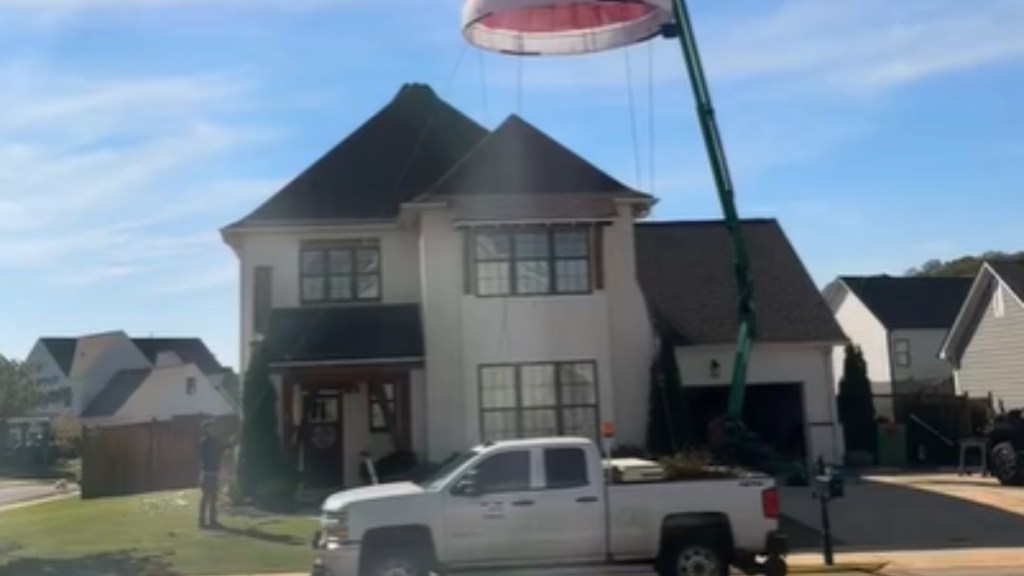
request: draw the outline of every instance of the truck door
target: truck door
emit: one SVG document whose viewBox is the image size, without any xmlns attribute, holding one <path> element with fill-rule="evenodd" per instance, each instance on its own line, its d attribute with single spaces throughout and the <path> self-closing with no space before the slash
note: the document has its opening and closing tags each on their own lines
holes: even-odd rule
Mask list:
<svg viewBox="0 0 1024 576">
<path fill-rule="evenodd" d="M 555 562 L 586 562 L 603 560 L 605 543 L 604 532 L 605 528 L 602 478 L 590 478 L 591 471 L 585 450 L 577 446 L 544 448 L 542 460 L 544 486 L 535 496 L 538 518 L 537 541 L 535 545 L 536 554 L 545 560 Z"/>
<path fill-rule="evenodd" d="M 537 527 L 537 512 L 533 458 L 533 452 L 527 448 L 492 454 L 468 471 L 454 484 L 446 498 L 445 513 L 445 552 L 443 560 L 451 566 L 487 566 L 530 560 Z"/>
</svg>

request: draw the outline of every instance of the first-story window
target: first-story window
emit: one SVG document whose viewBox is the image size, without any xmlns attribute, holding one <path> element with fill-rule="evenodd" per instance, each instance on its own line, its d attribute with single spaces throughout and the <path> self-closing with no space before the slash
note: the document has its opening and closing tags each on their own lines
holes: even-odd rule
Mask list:
<svg viewBox="0 0 1024 576">
<path fill-rule="evenodd" d="M 369 419 L 371 432 L 389 432 L 390 428 L 386 414 L 394 415 L 395 411 L 395 386 L 391 383 L 379 383 L 375 382 L 369 384 L 370 388 L 368 396 L 369 400 Z"/>
<path fill-rule="evenodd" d="M 494 440 L 548 436 L 581 436 L 597 440 L 598 414 L 596 370 L 594 362 L 559 362 L 484 366 L 480 370 L 481 433 L 484 440 Z"/>
</svg>

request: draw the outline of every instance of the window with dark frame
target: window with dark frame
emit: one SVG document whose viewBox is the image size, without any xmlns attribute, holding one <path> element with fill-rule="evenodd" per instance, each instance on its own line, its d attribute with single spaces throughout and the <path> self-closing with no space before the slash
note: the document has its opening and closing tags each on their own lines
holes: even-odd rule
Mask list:
<svg viewBox="0 0 1024 576">
<path fill-rule="evenodd" d="M 304 304 L 368 301 L 375 301 L 381 299 L 381 252 L 377 240 L 352 241 L 308 244 L 302 247 L 300 253 L 301 299 Z"/>
<path fill-rule="evenodd" d="M 909 339 L 896 339 L 894 342 L 895 359 L 897 366 L 904 367 L 909 367 L 911 363 Z"/>
<path fill-rule="evenodd" d="M 396 404 L 395 399 L 395 387 L 393 383 L 369 383 L 373 390 L 368 391 L 369 415 L 369 426 L 370 432 L 389 432 L 391 431 L 385 418 L 383 408 L 378 400 L 383 397 L 393 416 L 395 413 Z"/>
<path fill-rule="evenodd" d="M 590 361 L 580 362 L 537 363 L 513 365 L 493 365 L 480 367 L 481 434 L 484 440 L 496 440 L 548 436 L 580 436 L 598 440 L 598 403 L 595 362 Z"/>
<path fill-rule="evenodd" d="M 473 252 L 475 272 L 475 293 L 480 296 L 575 294 L 585 294 L 592 291 L 590 242 L 590 229 L 581 227 L 550 227 L 542 228 L 497 229 L 476 231 L 473 237 Z"/>
<path fill-rule="evenodd" d="M 191 376 L 186 378 L 186 395 L 195 395 L 197 391 L 197 379 Z"/>
<path fill-rule="evenodd" d="M 483 494 L 490 494 L 525 491 L 530 489 L 531 468 L 529 451 L 523 450 L 494 454 L 482 462 L 475 468 L 475 477 L 477 485 Z"/>
</svg>

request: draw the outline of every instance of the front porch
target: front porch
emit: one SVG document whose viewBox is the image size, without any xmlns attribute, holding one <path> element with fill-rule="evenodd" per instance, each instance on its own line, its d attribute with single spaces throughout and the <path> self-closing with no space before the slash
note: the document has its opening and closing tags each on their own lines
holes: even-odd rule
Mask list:
<svg viewBox="0 0 1024 576">
<path fill-rule="evenodd" d="M 366 452 L 376 461 L 395 452 L 412 452 L 422 459 L 425 453 L 425 408 L 423 358 L 424 352 L 419 306 L 414 304 L 378 304 L 374 305 L 333 306 L 273 309 L 264 345 L 279 400 L 279 432 L 285 451 L 295 466 L 305 490 L 325 490 L 362 485 L 361 453 Z"/>
<path fill-rule="evenodd" d="M 412 452 L 422 457 L 422 430 L 415 427 L 423 425 L 423 370 L 417 365 L 390 365 L 386 366 L 337 366 L 288 368 L 280 371 L 280 385 L 282 438 L 286 451 L 300 474 L 304 489 L 315 490 L 356 487 L 363 484 L 361 461 L 364 450 L 375 461 L 396 452 Z"/>
</svg>

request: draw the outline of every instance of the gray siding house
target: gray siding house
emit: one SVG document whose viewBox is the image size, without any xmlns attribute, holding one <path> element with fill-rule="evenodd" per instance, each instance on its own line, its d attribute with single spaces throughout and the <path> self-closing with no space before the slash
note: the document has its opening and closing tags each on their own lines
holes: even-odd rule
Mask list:
<svg viewBox="0 0 1024 576">
<path fill-rule="evenodd" d="M 991 396 L 995 406 L 1007 409 L 1024 408 L 1024 264 L 1008 262 L 988 262 L 983 265 L 976 276 L 970 291 L 940 351 L 940 356 L 952 363 L 957 393 L 977 397 Z"/>
</svg>

